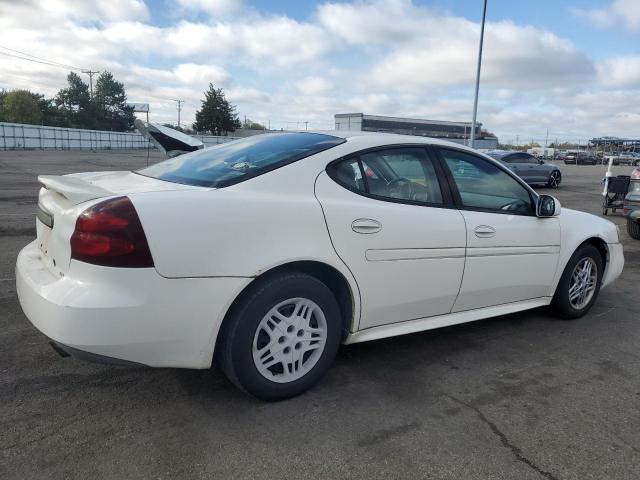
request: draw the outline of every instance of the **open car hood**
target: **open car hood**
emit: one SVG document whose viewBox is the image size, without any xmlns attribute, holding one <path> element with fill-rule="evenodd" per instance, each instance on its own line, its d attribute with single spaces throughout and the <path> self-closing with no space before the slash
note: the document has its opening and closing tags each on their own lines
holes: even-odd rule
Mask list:
<svg viewBox="0 0 640 480">
<path fill-rule="evenodd" d="M 149 122 L 145 122 L 137 118 L 134 124 L 138 131 L 169 157 L 173 157 L 185 153 L 204 148 L 203 142 L 195 138 L 171 128 L 158 124 Z"/>
</svg>

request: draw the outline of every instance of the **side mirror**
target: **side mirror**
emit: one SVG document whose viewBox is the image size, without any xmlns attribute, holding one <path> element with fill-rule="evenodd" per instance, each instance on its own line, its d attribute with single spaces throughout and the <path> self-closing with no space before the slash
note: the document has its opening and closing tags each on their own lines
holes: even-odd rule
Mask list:
<svg viewBox="0 0 640 480">
<path fill-rule="evenodd" d="M 538 164 L 543 164 L 545 163 L 544 159 L 538 159 Z"/>
<path fill-rule="evenodd" d="M 537 202 L 536 207 L 536 217 L 554 217 L 559 215 L 561 210 L 561 206 L 559 201 L 555 198 L 551 196 L 547 195 L 540 195 Z"/>
</svg>

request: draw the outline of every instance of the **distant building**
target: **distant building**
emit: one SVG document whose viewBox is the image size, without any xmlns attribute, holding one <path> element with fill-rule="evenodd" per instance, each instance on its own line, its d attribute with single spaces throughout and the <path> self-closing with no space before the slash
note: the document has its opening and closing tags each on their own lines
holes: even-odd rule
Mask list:
<svg viewBox="0 0 640 480">
<path fill-rule="evenodd" d="M 362 113 L 335 114 L 335 130 L 343 130 L 380 132 L 429 137 L 441 139 L 463 144 L 468 144 L 471 134 L 471 122 L 458 122 L 417 119 L 371 115 L 366 115 Z M 498 145 L 498 140 L 495 136 L 487 135 L 482 136 L 482 123 L 476 123 L 475 134 L 475 148 L 486 150 L 495 149 Z"/>
</svg>

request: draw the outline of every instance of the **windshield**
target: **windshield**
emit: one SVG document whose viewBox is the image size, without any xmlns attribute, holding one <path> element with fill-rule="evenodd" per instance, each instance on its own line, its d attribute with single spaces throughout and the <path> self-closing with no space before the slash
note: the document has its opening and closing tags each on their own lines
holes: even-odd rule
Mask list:
<svg viewBox="0 0 640 480">
<path fill-rule="evenodd" d="M 167 181 L 197 186 L 214 187 L 222 187 L 237 183 L 328 149 L 345 142 L 344 139 L 328 135 L 312 133 L 279 133 L 277 134 L 262 134 L 182 155 L 143 169 L 135 173 Z"/>
</svg>

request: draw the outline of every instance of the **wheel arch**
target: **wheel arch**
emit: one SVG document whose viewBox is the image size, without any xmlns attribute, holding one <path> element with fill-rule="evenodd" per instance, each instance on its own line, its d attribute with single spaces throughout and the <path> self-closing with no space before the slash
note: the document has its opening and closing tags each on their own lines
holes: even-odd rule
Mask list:
<svg viewBox="0 0 640 480">
<path fill-rule="evenodd" d="M 214 355 L 219 351 L 219 345 L 224 332 L 225 326 L 236 309 L 256 285 L 268 278 L 286 272 L 299 272 L 307 274 L 321 281 L 333 292 L 340 307 L 342 326 L 342 341 L 357 326 L 357 319 L 359 296 L 357 285 L 352 285 L 342 272 L 335 267 L 325 262 L 314 260 L 297 260 L 281 264 L 266 270 L 256 277 L 240 291 L 227 310 L 222 322 L 215 342 Z"/>
<path fill-rule="evenodd" d="M 580 244 L 576 249 L 576 250 L 584 245 L 593 245 L 600 253 L 603 263 L 604 267 L 603 276 L 609 262 L 609 250 L 605 241 L 599 237 L 595 236 L 589 238 Z"/>
<path fill-rule="evenodd" d="M 574 243 L 575 246 L 568 252 L 561 256 L 558 265 L 550 293 L 550 296 L 554 296 L 562 275 L 570 260 L 577 250 L 586 245 L 592 245 L 597 249 L 601 256 L 604 268 L 602 278 L 605 277 L 610 260 L 609 251 L 606 240 L 597 235 L 591 235 Z"/>
</svg>

